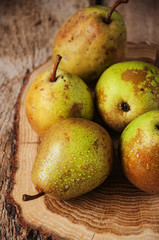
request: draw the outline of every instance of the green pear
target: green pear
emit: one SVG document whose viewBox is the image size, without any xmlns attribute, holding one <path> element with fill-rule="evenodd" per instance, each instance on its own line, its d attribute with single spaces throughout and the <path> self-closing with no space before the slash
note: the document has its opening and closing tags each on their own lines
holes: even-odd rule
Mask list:
<svg viewBox="0 0 159 240">
<path fill-rule="evenodd" d="M 129 0 L 118 0 L 112 7 L 112 8 L 104 6 L 98 5 L 84 8 L 80 10 L 67 19 L 61 27 L 57 33 L 54 39 L 52 50 L 52 55 L 53 61 L 55 61 L 56 55 L 59 54 L 63 57 L 60 63 L 59 68 L 63 70 L 67 71 L 80 77 L 87 82 L 91 82 L 96 81 L 105 69 L 109 66 L 119 61 L 123 61 L 125 57 L 126 47 L 126 27 L 123 19 L 119 13 L 114 9 L 121 3 L 127 3 Z"/>
<path fill-rule="evenodd" d="M 93 118 L 94 106 L 92 95 L 86 83 L 82 81 L 79 77 L 66 72 L 61 70 L 56 70 L 60 60 L 59 55 L 58 56 L 57 61 L 54 67 L 54 71 L 50 70 L 42 73 L 34 80 L 27 93 L 25 104 L 26 114 L 29 122 L 34 131 L 42 138 L 45 134 L 52 126 L 54 124 L 63 119 L 73 117 L 79 117 L 89 119 L 91 120 Z"/>
<path fill-rule="evenodd" d="M 31 175 L 33 184 L 39 191 L 41 196 L 44 192 L 51 198 L 59 200 L 65 200 L 74 198 L 92 190 L 101 184 L 108 176 L 112 168 L 113 156 L 112 141 L 106 130 L 95 122 L 86 119 L 78 118 L 72 118 L 68 119 L 64 119 L 53 126 L 44 137 L 40 145 L 38 153 L 33 166 Z M 39 194 L 34 196 L 23 195 L 23 200 L 30 200 L 39 196 Z"/>
<path fill-rule="evenodd" d="M 125 129 L 121 135 L 120 144 L 121 159 L 124 172 L 127 178 L 137 187 L 142 190 L 146 192 L 155 194 L 159 192 L 159 110 L 153 110 L 148 112 L 141 115 L 131 122 Z"/>
<path fill-rule="evenodd" d="M 159 108 L 159 69 L 153 65 L 145 62 L 139 61 L 126 61 L 128 62 L 117 63 L 106 69 L 98 81 L 95 90 L 95 92 L 97 107 L 101 116 L 107 125 L 109 125 L 113 129 L 120 132 L 134 119 L 140 115 L 148 111 Z"/>
</svg>

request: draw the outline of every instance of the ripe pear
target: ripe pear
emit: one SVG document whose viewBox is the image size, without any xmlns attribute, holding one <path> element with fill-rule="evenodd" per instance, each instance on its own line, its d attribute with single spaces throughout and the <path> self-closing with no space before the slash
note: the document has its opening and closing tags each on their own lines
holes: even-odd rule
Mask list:
<svg viewBox="0 0 159 240">
<path fill-rule="evenodd" d="M 159 69 L 153 65 L 145 62 L 139 61 L 129 61 L 125 62 L 119 63 L 113 65 L 107 69 L 105 71 L 100 78 L 97 83 L 95 91 L 96 100 L 98 109 L 100 114 L 107 125 L 116 131 L 120 132 L 134 119 L 140 115 L 151 110 L 159 108 Z"/>
<path fill-rule="evenodd" d="M 125 129 L 121 135 L 120 144 L 121 159 L 124 172 L 126 176 L 135 186 L 144 191 L 153 194 L 159 193 L 159 110 L 152 110 L 141 115 L 131 122 Z"/>
<path fill-rule="evenodd" d="M 93 118 L 94 106 L 92 95 L 86 83 L 82 81 L 79 77 L 58 69 L 57 69 L 60 59 L 59 54 L 57 60 L 57 61 L 54 67 L 54 71 L 50 70 L 42 73 L 34 80 L 27 93 L 25 104 L 26 114 L 29 122 L 34 131 L 42 138 L 52 125 L 61 120 L 66 118 L 75 117 L 79 117 L 89 119 L 91 120 Z"/>
<path fill-rule="evenodd" d="M 125 57 L 126 47 L 126 41 L 127 37 L 126 32 L 126 27 L 123 19 L 119 13 L 114 9 L 121 3 L 127 3 L 129 0 L 118 0 L 111 8 L 106 6 L 98 5 L 84 8 L 80 10 L 67 19 L 61 27 L 57 33 L 54 39 L 52 50 L 52 57 L 54 62 L 57 54 L 59 54 L 63 57 L 60 63 L 59 68 L 63 70 L 67 71 L 73 74 L 77 75 L 87 82 L 95 82 L 106 68 L 113 64 L 117 62 L 123 61 Z"/>
<path fill-rule="evenodd" d="M 113 152 L 112 141 L 106 130 L 95 122 L 86 119 L 78 118 L 71 118 L 69 119 L 64 119 L 53 126 L 44 137 L 40 145 L 39 150 L 32 169 L 31 175 L 32 181 L 36 188 L 39 190 L 40 194 L 33 196 L 23 195 L 23 200 L 27 201 L 35 198 L 45 193 L 51 198 L 59 200 L 67 200 L 81 195 L 90 191 L 103 183 L 110 173 L 112 167 L 113 157 Z"/>
</svg>

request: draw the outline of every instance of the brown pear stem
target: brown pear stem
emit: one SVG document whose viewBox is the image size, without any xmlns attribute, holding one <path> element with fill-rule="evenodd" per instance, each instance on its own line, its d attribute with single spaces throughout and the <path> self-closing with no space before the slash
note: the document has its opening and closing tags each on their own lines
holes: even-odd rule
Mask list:
<svg viewBox="0 0 159 240">
<path fill-rule="evenodd" d="M 56 57 L 55 64 L 54 65 L 52 77 L 51 82 L 55 82 L 56 80 L 56 73 L 57 69 L 62 57 L 58 54 Z"/>
<path fill-rule="evenodd" d="M 112 14 L 117 7 L 121 4 L 124 3 L 128 3 L 129 0 L 117 0 L 113 5 L 107 15 L 105 21 L 106 24 L 109 24 L 110 23 L 110 19 Z"/>
<path fill-rule="evenodd" d="M 24 194 L 22 197 L 23 202 L 24 201 L 28 201 L 36 199 L 44 195 L 46 193 L 43 192 L 41 192 L 35 195 L 30 195 Z"/>
</svg>

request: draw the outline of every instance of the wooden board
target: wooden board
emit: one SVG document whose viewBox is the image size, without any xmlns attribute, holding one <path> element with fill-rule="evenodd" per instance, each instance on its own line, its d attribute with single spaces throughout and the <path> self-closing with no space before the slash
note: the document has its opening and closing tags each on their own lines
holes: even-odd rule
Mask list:
<svg viewBox="0 0 159 240">
<path fill-rule="evenodd" d="M 34 160 L 36 156 L 39 143 L 39 139 L 30 127 L 26 118 L 24 104 L 27 91 L 31 83 L 39 73 L 44 71 L 52 67 L 52 62 L 50 57 L 45 63 L 33 71 L 27 78 L 17 102 L 17 106 L 15 116 L 15 154 L 12 162 L 13 170 L 11 174 L 12 182 L 14 185 L 13 189 L 8 196 L 12 204 L 16 205 L 18 210 L 18 218 L 23 225 L 27 228 L 31 228 L 39 230 L 46 236 L 51 236 L 55 239 L 76 240 L 116 240 L 120 239 L 125 240 L 142 239 L 146 238 L 152 240 L 159 239 L 159 196 L 147 194 L 139 190 L 127 181 L 122 172 L 118 157 L 118 141 L 119 135 L 111 132 L 111 135 L 114 141 L 115 155 L 114 168 L 109 178 L 100 186 L 94 190 L 78 198 L 68 201 L 54 201 L 49 199 L 45 196 L 30 202 L 23 202 L 22 197 L 23 193 L 32 194 L 38 193 L 37 192 L 31 181 L 31 171 Z M 143 44 L 138 45 L 128 44 L 127 60 L 144 60 L 148 62 L 155 63 L 156 59 L 156 47 Z"/>
</svg>

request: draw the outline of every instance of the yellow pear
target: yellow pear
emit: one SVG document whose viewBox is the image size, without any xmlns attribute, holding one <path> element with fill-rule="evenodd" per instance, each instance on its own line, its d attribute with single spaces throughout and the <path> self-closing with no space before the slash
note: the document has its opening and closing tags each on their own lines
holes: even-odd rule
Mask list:
<svg viewBox="0 0 159 240">
<path fill-rule="evenodd" d="M 93 118 L 94 107 L 92 95 L 87 85 L 80 78 L 76 76 L 61 70 L 57 70 L 58 65 L 61 57 L 58 54 L 57 59 L 54 67 L 54 71 L 50 70 L 46 71 L 41 74 L 34 80 L 27 93 L 25 104 L 26 114 L 29 122 L 34 131 L 42 138 L 52 125 L 63 119 L 73 117 L 77 117 L 89 119 Z"/>
<path fill-rule="evenodd" d="M 104 182 L 109 175 L 112 168 L 113 158 L 113 152 L 112 141 L 106 130 L 98 124 L 90 120 L 79 118 L 71 118 L 60 121 L 56 124 L 48 131 L 40 145 L 39 150 L 32 169 L 31 176 L 33 183 L 40 193 L 32 196 L 24 194 L 22 199 L 25 201 L 34 199 L 44 194 L 48 195 L 51 198 L 59 200 L 67 200 L 84 194 L 94 189 Z"/>
<path fill-rule="evenodd" d="M 121 3 L 127 3 L 129 0 L 118 0 L 111 8 L 101 5 L 93 6 L 81 9 L 66 20 L 57 33 L 54 40 L 52 49 L 52 53 L 53 61 L 55 61 L 57 53 L 63 57 L 60 63 L 59 68 L 63 70 L 67 71 L 80 77 L 88 83 L 97 80 L 104 70 L 111 65 L 119 61 L 123 61 L 125 57 L 127 36 L 126 33 L 126 27 L 123 19 L 119 13 L 114 9 Z"/>
</svg>

